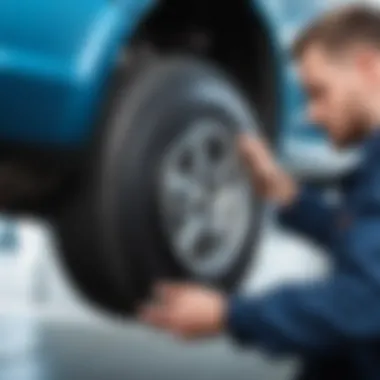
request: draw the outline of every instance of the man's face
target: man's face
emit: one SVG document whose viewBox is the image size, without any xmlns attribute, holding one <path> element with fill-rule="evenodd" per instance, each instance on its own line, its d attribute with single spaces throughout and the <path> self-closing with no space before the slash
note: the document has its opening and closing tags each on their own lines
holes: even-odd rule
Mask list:
<svg viewBox="0 0 380 380">
<path fill-rule="evenodd" d="M 366 104 L 371 88 L 366 71 L 359 63 L 354 52 L 336 55 L 327 52 L 320 46 L 316 44 L 309 47 L 304 53 L 299 62 L 300 76 L 308 97 L 308 113 L 310 121 L 325 129 L 334 144 L 339 147 L 345 147 L 360 140 L 365 132 L 369 127 L 370 121 Z"/>
</svg>

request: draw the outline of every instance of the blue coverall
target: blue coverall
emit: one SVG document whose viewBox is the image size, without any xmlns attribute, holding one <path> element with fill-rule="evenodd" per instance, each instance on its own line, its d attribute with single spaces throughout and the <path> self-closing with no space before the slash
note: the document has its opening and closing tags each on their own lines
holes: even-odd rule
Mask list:
<svg viewBox="0 0 380 380">
<path fill-rule="evenodd" d="M 380 380 L 380 130 L 373 133 L 364 143 L 363 149 L 364 157 L 356 171 L 342 181 L 342 202 L 335 207 L 329 206 L 324 200 L 321 193 L 306 186 L 303 187 L 297 199 L 291 206 L 281 210 L 278 216 L 281 224 L 304 235 L 325 247 L 332 257 L 334 264 L 333 274 L 327 278 L 306 284 L 289 285 L 257 298 L 238 295 L 231 297 L 228 311 L 227 328 L 235 341 L 244 345 L 252 345 L 276 354 L 300 354 L 306 365 L 305 379 L 335 379 Z"/>
</svg>

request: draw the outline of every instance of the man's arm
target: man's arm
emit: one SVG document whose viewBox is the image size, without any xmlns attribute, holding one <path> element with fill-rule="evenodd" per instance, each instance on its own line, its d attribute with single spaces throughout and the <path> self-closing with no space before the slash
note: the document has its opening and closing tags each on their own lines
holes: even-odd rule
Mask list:
<svg viewBox="0 0 380 380">
<path fill-rule="evenodd" d="M 343 247 L 347 265 L 329 279 L 312 284 L 287 287 L 257 299 L 235 296 L 230 301 L 227 314 L 227 329 L 238 342 L 261 347 L 275 353 L 285 353 L 318 354 L 322 355 L 341 350 L 346 345 L 380 337 L 380 234 L 380 220 L 368 217 L 357 222 L 346 235 Z"/>
<path fill-rule="evenodd" d="M 331 227 L 333 223 L 333 211 L 324 201 L 319 193 L 305 186 L 299 186 L 293 178 L 287 173 L 281 167 L 276 161 L 265 141 L 261 139 L 255 139 L 242 135 L 238 142 L 239 150 L 251 173 L 254 184 L 255 191 L 263 198 L 281 208 L 278 219 L 282 225 L 310 238 L 319 244 L 325 245 L 329 245 Z"/>
<path fill-rule="evenodd" d="M 319 191 L 310 187 L 302 186 L 295 200 L 289 205 L 278 209 L 277 220 L 281 226 L 310 239 L 321 246 L 330 247 L 332 232 L 336 226 L 336 211 L 334 207 L 328 204 Z"/>
</svg>

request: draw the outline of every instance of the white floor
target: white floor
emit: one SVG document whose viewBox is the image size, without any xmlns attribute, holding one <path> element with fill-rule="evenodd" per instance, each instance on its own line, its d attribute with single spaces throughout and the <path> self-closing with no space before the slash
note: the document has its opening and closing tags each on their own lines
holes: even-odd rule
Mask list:
<svg viewBox="0 0 380 380">
<path fill-rule="evenodd" d="M 89 307 L 78 296 L 67 281 L 58 264 L 54 246 L 37 225 L 26 224 L 21 227 L 23 259 L 17 263 L 8 258 L 0 268 L 0 337 L 0 378 L 6 380 L 64 380 L 73 378 L 99 380 L 107 379 L 126 380 L 162 378 L 176 380 L 180 378 L 187 380 L 199 379 L 274 380 L 291 380 L 297 370 L 297 364 L 293 359 L 278 361 L 256 352 L 238 350 L 225 338 L 187 345 L 133 323 L 111 321 Z M 287 281 L 303 281 L 322 275 L 328 268 L 328 263 L 316 248 L 269 225 L 265 231 L 254 266 L 244 285 L 245 292 L 264 292 Z M 31 302 L 37 295 L 42 303 L 38 304 Z"/>
</svg>

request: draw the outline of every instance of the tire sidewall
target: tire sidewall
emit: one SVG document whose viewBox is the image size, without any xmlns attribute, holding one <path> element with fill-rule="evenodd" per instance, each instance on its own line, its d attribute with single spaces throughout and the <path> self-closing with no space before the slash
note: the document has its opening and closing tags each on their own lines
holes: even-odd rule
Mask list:
<svg viewBox="0 0 380 380">
<path fill-rule="evenodd" d="M 252 132 L 251 127 L 258 124 L 255 113 L 230 79 L 211 66 L 192 59 L 161 61 L 142 71 L 133 84 L 129 84 L 122 94 L 110 133 L 108 148 L 105 152 L 103 187 L 107 189 L 102 195 L 106 205 L 108 218 L 108 231 L 111 231 L 113 244 L 118 252 L 125 252 L 122 265 L 128 267 L 135 279 L 139 278 L 137 288 L 146 288 L 141 292 L 145 295 L 150 285 L 155 279 L 166 278 L 180 279 L 189 278 L 210 283 L 228 290 L 234 287 L 250 264 L 253 248 L 256 244 L 261 222 L 262 206 L 253 191 L 252 195 L 255 208 L 251 215 L 250 230 L 235 261 L 226 272 L 212 278 L 197 277 L 176 259 L 162 227 L 158 197 L 159 167 L 165 148 L 189 128 L 193 120 L 205 116 L 211 116 L 226 123 L 231 130 L 231 136 L 244 132 Z"/>
</svg>

